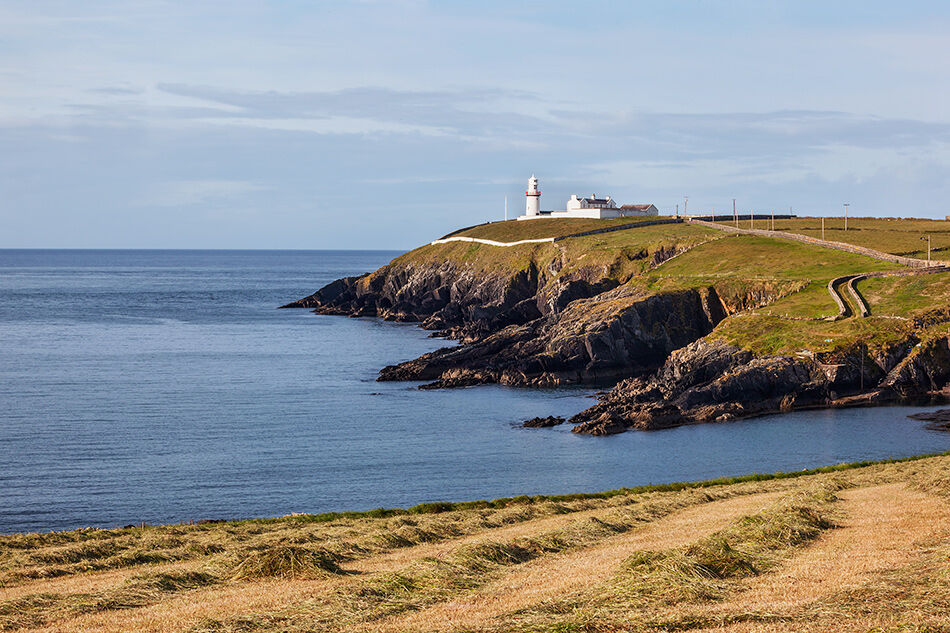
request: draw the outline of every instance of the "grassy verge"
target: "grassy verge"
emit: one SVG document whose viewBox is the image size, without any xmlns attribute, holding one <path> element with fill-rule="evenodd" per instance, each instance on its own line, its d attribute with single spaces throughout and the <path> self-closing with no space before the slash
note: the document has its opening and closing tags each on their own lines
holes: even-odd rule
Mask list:
<svg viewBox="0 0 950 633">
<path fill-rule="evenodd" d="M 479 238 L 505 242 L 563 236 L 578 233 L 633 224 L 660 219 L 656 217 L 631 217 L 614 219 L 550 218 L 545 218 L 527 221 L 519 221 L 513 220 L 480 225 L 462 231 L 453 235 Z"/>
</svg>

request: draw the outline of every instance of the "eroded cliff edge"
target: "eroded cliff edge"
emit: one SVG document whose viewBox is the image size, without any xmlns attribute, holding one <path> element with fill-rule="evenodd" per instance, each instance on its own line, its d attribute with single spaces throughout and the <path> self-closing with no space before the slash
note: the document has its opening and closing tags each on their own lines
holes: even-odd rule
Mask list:
<svg viewBox="0 0 950 633">
<path fill-rule="evenodd" d="M 934 337 L 922 343 L 914 336 L 896 343 L 889 352 L 871 352 L 863 345 L 829 354 L 773 355 L 760 356 L 716 338 L 704 338 L 673 352 L 661 368 L 651 375 L 625 379 L 600 398 L 600 403 L 571 418 L 575 432 L 604 435 L 631 429 L 652 430 L 687 424 L 718 422 L 799 409 L 882 404 L 933 398 L 943 400 L 950 377 L 950 336 Z"/>
<path fill-rule="evenodd" d="M 748 332 L 730 333 L 729 321 L 754 316 L 761 328 L 808 327 L 809 318 L 755 314 L 755 309 L 782 304 L 781 299 L 794 296 L 799 304 L 814 280 L 793 275 L 731 274 L 694 275 L 690 262 L 664 262 L 692 257 L 699 263 L 711 254 L 709 244 L 721 237 L 679 227 L 656 239 L 616 245 L 609 240 L 504 249 L 458 244 L 419 248 L 370 274 L 337 280 L 310 296 L 283 307 L 308 307 L 316 312 L 416 322 L 442 336 L 462 342 L 381 370 L 379 379 L 422 381 L 430 388 L 496 383 L 526 386 L 618 382 L 597 404 L 573 418 L 576 432 L 598 434 L 726 420 L 800 408 L 880 403 L 935 394 L 946 388 L 950 374 L 947 337 L 934 334 L 934 325 L 950 321 L 950 316 L 933 310 L 924 318 L 906 319 L 896 333 L 871 345 L 859 337 L 843 338 L 831 346 L 814 345 L 776 352 L 755 344 Z M 850 257 L 848 264 L 864 263 L 850 255 L 830 254 L 835 261 Z"/>
</svg>

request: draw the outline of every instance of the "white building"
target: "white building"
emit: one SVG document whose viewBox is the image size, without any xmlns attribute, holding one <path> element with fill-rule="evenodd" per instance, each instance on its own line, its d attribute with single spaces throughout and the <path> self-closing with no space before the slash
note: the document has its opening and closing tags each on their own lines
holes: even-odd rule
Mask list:
<svg viewBox="0 0 950 633">
<path fill-rule="evenodd" d="M 538 179 L 532 174 L 526 193 L 526 210 L 525 215 L 518 217 L 518 221 L 545 217 L 552 218 L 587 218 L 602 219 L 639 216 L 658 216 L 658 209 L 651 204 L 623 205 L 619 207 L 611 197 L 599 198 L 594 193 L 588 198 L 579 198 L 576 194 L 571 196 L 564 210 L 541 211 L 540 206 L 540 192 L 538 188 Z"/>
<path fill-rule="evenodd" d="M 613 209 L 617 207 L 615 203 L 609 195 L 602 199 L 597 198 L 596 194 L 591 194 L 590 198 L 578 198 L 577 194 L 572 194 L 571 198 L 567 201 L 566 212 L 577 211 L 585 209 Z"/>
<path fill-rule="evenodd" d="M 529 180 L 529 184 L 526 193 L 526 210 L 525 217 L 539 217 L 541 213 L 540 208 L 540 192 L 538 188 L 538 179 L 533 175 Z"/>
</svg>

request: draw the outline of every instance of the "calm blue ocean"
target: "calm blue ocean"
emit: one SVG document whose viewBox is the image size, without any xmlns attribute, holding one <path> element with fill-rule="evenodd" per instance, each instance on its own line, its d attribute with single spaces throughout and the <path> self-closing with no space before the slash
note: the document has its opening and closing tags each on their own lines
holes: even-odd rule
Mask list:
<svg viewBox="0 0 950 633">
<path fill-rule="evenodd" d="M 7 532 L 261 516 L 410 505 L 432 500 L 461 500 L 538 493 L 558 493 L 811 467 L 834 463 L 950 450 L 950 434 L 928 431 L 901 408 L 799 413 L 740 422 L 598 438 L 571 435 L 569 425 L 548 429 L 519 429 L 513 425 L 534 415 L 573 415 L 593 402 L 584 389 L 530 390 L 489 386 L 447 391 L 419 391 L 414 384 L 374 382 L 379 368 L 445 345 L 414 326 L 274 309 L 337 278 L 376 269 L 397 254 L 392 252 L 136 251 L 0 251 L 0 532 Z"/>
</svg>

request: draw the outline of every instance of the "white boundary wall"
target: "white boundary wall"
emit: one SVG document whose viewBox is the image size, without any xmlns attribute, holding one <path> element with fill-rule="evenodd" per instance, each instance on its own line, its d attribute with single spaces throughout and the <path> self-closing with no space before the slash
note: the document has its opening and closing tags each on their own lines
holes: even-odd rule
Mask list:
<svg viewBox="0 0 950 633">
<path fill-rule="evenodd" d="M 502 242 L 486 239 L 461 236 L 440 239 L 430 242 L 431 245 L 443 244 L 453 242 L 470 242 L 503 247 L 507 247 L 533 243 L 554 243 L 556 238 L 552 237 L 550 238 L 530 239 L 511 242 Z"/>
</svg>

